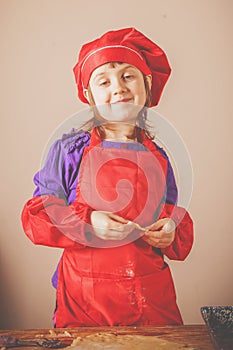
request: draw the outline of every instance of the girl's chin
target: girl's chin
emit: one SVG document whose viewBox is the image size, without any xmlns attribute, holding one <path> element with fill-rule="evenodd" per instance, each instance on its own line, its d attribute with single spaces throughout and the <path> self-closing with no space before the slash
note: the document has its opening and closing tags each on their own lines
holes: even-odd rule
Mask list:
<svg viewBox="0 0 233 350">
<path fill-rule="evenodd" d="M 131 123 L 136 121 L 137 117 L 138 114 L 142 107 L 143 106 L 140 106 L 128 103 L 116 103 L 114 104 L 107 104 L 99 106 L 96 106 L 97 109 L 100 116 L 105 120 L 111 122 L 129 122 Z"/>
</svg>

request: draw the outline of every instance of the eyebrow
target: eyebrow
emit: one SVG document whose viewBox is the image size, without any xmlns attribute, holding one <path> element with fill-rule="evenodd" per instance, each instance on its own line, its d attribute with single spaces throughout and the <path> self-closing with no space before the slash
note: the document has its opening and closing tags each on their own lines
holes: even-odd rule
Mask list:
<svg viewBox="0 0 233 350">
<path fill-rule="evenodd" d="M 98 79 L 97 78 L 102 76 L 106 74 L 106 72 L 100 72 L 102 73 L 98 73 L 95 77 L 94 75 L 94 80 Z M 122 69 L 120 70 L 124 70 L 130 68 L 136 69 L 136 67 L 131 65 L 129 65 L 122 67 Z M 110 67 L 113 68 L 115 67 Z M 118 64 L 120 64 L 119 62 Z"/>
</svg>

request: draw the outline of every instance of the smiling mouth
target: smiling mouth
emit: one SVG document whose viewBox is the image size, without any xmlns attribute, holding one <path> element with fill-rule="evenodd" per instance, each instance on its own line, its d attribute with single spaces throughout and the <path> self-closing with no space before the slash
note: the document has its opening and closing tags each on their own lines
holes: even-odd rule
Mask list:
<svg viewBox="0 0 233 350">
<path fill-rule="evenodd" d="M 129 103 L 133 100 L 130 98 L 125 99 L 127 98 L 119 100 L 118 101 L 112 102 L 112 104 L 121 103 L 127 103 L 128 102 Z"/>
</svg>

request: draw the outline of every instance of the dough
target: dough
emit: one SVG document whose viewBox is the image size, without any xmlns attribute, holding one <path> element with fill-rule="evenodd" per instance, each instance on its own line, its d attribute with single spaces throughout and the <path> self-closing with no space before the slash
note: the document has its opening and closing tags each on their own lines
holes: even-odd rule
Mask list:
<svg viewBox="0 0 233 350">
<path fill-rule="evenodd" d="M 157 349 L 166 350 L 195 350 L 195 349 L 184 344 L 181 344 L 161 339 L 155 336 L 128 335 L 119 335 L 108 333 L 98 333 L 94 334 L 83 337 L 85 338 L 78 337 L 74 340 L 71 346 L 65 349 L 74 350 L 84 350 L 89 349 L 97 350 L 101 349 L 110 350 L 153 350 Z"/>
</svg>

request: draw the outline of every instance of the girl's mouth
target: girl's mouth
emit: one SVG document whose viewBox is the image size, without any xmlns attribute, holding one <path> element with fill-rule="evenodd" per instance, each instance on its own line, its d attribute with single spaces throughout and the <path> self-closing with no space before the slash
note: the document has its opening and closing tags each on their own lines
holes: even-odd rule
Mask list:
<svg viewBox="0 0 233 350">
<path fill-rule="evenodd" d="M 123 98 L 125 99 L 121 99 L 114 102 L 112 102 L 112 104 L 121 103 L 127 103 L 128 102 L 129 103 L 133 100 L 130 98 Z"/>
</svg>

